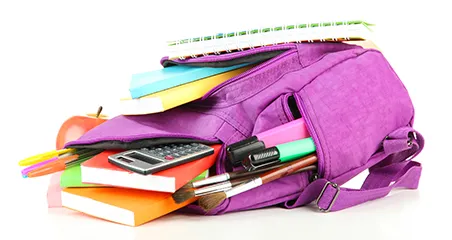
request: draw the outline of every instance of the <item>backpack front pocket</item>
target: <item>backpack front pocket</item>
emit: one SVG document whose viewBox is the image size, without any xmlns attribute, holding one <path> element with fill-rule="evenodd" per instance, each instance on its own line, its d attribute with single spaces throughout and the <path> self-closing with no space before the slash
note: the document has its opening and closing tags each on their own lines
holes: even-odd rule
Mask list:
<svg viewBox="0 0 452 240">
<path fill-rule="evenodd" d="M 319 173 L 323 178 L 332 179 L 352 170 L 365 165 L 372 155 L 378 152 L 386 135 L 398 128 L 408 126 L 413 116 L 413 107 L 406 90 L 401 82 L 379 51 L 367 50 L 335 65 L 326 71 L 313 78 L 309 83 L 297 92 L 298 104 L 313 136 L 314 141 L 319 148 Z"/>
<path fill-rule="evenodd" d="M 133 116 L 118 116 L 105 122 L 89 131 L 77 140 L 67 143 L 65 147 L 78 148 L 119 149 L 134 149 L 161 144 L 172 143 L 176 143 L 197 142 L 210 144 L 219 143 L 219 139 L 215 135 L 224 122 L 224 120 L 214 115 L 204 113 L 191 110 L 185 107 L 180 107 L 156 114 Z"/>
</svg>

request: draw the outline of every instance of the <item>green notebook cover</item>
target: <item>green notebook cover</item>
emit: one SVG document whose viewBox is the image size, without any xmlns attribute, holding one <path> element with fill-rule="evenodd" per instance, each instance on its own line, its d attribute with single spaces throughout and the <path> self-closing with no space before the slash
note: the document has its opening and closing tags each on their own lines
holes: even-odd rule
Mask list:
<svg viewBox="0 0 452 240">
<path fill-rule="evenodd" d="M 60 180 L 60 187 L 64 188 L 73 187 L 106 187 L 102 185 L 88 184 L 82 183 L 81 178 L 81 169 L 80 165 L 79 165 L 66 169 L 62 174 Z M 206 170 L 191 181 L 195 181 L 203 179 L 208 177 L 209 170 Z"/>
<path fill-rule="evenodd" d="M 208 177 L 209 177 L 209 170 L 207 170 L 205 171 L 192 180 L 190 181 L 192 182 L 204 179 Z"/>
<path fill-rule="evenodd" d="M 81 169 L 80 165 L 76 165 L 67 169 L 65 169 L 61 176 L 60 181 L 60 185 L 62 188 L 71 187 L 100 187 L 101 185 L 92 184 L 88 184 L 82 183 L 81 178 Z"/>
</svg>

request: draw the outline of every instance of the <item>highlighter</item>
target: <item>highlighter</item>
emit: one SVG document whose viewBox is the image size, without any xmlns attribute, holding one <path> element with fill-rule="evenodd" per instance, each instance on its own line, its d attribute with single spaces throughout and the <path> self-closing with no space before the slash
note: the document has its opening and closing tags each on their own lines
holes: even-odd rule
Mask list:
<svg viewBox="0 0 452 240">
<path fill-rule="evenodd" d="M 254 171 L 254 170 L 273 165 L 292 161 L 310 154 L 316 151 L 315 145 L 311 137 L 293 141 L 281 144 L 262 150 L 251 153 L 247 157 L 243 159 L 242 164 L 245 169 L 249 171 Z"/>
<path fill-rule="evenodd" d="M 306 127 L 304 120 L 300 118 L 298 119 L 265 131 L 257 134 L 251 137 L 246 139 L 230 145 L 226 148 L 227 156 L 229 160 L 233 166 L 239 166 L 242 162 L 250 153 L 272 147 L 281 144 L 310 137 L 310 135 Z"/>
</svg>

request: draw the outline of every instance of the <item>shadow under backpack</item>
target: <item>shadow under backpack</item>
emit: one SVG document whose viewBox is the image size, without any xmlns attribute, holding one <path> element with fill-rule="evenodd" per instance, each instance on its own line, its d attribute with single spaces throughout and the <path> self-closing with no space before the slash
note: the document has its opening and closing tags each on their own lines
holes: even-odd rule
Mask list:
<svg viewBox="0 0 452 240">
<path fill-rule="evenodd" d="M 422 135 L 413 129 L 414 109 L 407 90 L 381 52 L 343 43 L 294 43 L 251 49 L 234 53 L 181 60 L 170 60 L 162 58 L 161 63 L 164 67 L 179 65 L 222 67 L 245 63 L 261 62 L 252 68 L 214 88 L 201 99 L 158 114 L 134 116 L 116 116 L 88 132 L 76 141 L 68 143 L 65 147 L 80 148 L 123 149 L 140 148 L 156 144 L 193 141 L 205 143 L 222 143 L 222 149 L 212 170 L 217 174 L 235 170 L 226 158 L 225 147 L 256 134 L 302 117 L 314 141 L 318 158 L 318 172 L 305 172 L 285 177 L 227 199 L 220 205 L 206 214 L 195 202 L 182 210 L 199 214 L 214 215 L 273 206 L 292 208 L 306 205 L 314 201 L 321 211 L 337 211 L 385 196 L 394 188 L 417 189 L 422 165 L 412 159 L 422 150 L 424 143 Z M 369 174 L 360 189 L 349 189 L 340 186 L 364 170 L 369 170 Z"/>
</svg>

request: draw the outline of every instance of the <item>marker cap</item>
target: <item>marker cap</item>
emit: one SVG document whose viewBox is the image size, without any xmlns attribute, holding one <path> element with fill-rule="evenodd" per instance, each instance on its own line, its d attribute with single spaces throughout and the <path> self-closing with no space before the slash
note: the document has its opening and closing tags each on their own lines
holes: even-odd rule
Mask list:
<svg viewBox="0 0 452 240">
<path fill-rule="evenodd" d="M 256 137 L 252 137 L 228 146 L 226 150 L 227 152 L 227 156 L 232 165 L 236 167 L 236 166 L 240 166 L 240 165 L 245 158 L 251 153 L 257 151 L 265 149 L 265 145 L 262 141 L 258 141 Z"/>
</svg>

